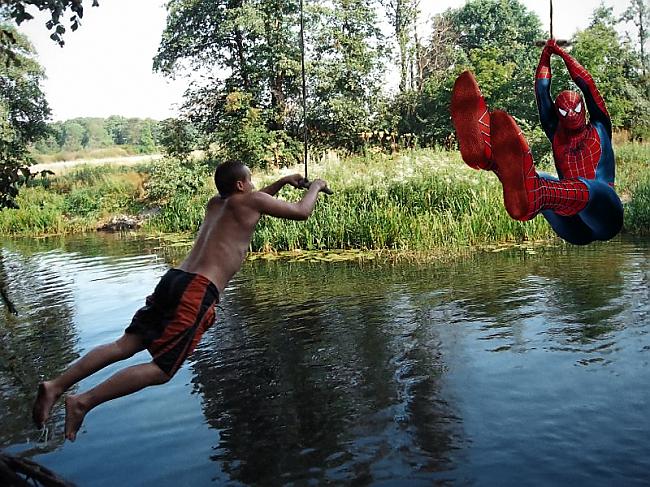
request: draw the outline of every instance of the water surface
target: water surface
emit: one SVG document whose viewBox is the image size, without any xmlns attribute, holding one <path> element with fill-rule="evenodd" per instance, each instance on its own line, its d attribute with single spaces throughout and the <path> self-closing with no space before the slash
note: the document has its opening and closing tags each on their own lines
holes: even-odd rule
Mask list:
<svg viewBox="0 0 650 487">
<path fill-rule="evenodd" d="M 149 485 L 429 485 L 436 483 L 487 485 L 622 485 L 647 484 L 650 472 L 649 312 L 650 246 L 646 241 L 622 240 L 582 248 L 564 247 L 484 253 L 447 264 L 324 263 L 249 262 L 222 296 L 217 321 L 171 383 L 104 404 L 89 414 L 75 443 L 62 442 L 63 410 L 60 404 L 54 409 L 48 442 L 39 441 L 29 417 L 38 377 L 51 377 L 88 349 L 118 337 L 161 276 L 187 248 L 162 248 L 157 240 L 95 235 L 62 239 L 2 241 L 0 279 L 20 313 L 15 317 L 0 307 L 0 449 L 28 456 L 81 486 Z M 146 352 L 104 370 L 78 384 L 85 391 L 123 366 L 148 360 Z"/>
</svg>

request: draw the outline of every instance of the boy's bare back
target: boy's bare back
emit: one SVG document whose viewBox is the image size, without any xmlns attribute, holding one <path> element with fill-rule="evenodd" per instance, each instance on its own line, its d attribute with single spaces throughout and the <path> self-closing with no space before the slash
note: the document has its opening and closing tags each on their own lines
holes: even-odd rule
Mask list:
<svg viewBox="0 0 650 487">
<path fill-rule="evenodd" d="M 315 180 L 300 202 L 292 203 L 274 198 L 273 195 L 285 184 L 300 187 L 301 175 L 288 176 L 259 191 L 255 191 L 249 175 L 242 190 L 225 198 L 218 196 L 211 198 L 207 205 L 205 217 L 191 251 L 178 268 L 184 271 L 203 275 L 212 281 L 222 293 L 228 282 L 241 267 L 246 256 L 255 227 L 263 214 L 287 219 L 302 220 L 307 218 L 312 211 L 319 191 L 327 186 L 323 180 Z"/>
</svg>

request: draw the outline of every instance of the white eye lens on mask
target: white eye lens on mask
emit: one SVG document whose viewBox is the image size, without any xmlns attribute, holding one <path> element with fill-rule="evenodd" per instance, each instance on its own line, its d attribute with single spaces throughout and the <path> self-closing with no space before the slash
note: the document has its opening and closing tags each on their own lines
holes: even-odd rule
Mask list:
<svg viewBox="0 0 650 487">
<path fill-rule="evenodd" d="M 575 113 L 580 113 L 582 108 L 582 104 L 581 103 L 577 103 L 579 104 L 575 107 Z"/>
<path fill-rule="evenodd" d="M 559 113 L 564 117 L 566 116 L 567 112 L 564 110 L 560 108 L 558 108 Z"/>
</svg>

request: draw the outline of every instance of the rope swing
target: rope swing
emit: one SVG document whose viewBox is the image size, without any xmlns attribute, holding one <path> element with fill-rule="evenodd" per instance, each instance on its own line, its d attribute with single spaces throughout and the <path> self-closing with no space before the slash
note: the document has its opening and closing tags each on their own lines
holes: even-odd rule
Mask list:
<svg viewBox="0 0 650 487">
<path fill-rule="evenodd" d="M 308 180 L 308 147 L 306 119 L 307 115 L 306 100 L 306 81 L 305 58 L 304 26 L 303 4 L 303 0 L 300 0 L 300 37 L 301 59 L 302 94 L 303 122 L 303 146 L 304 168 L 305 180 Z"/>
<path fill-rule="evenodd" d="M 304 24 L 304 0 L 300 0 L 300 40 L 301 62 L 302 95 L 303 121 L 303 147 L 304 169 L 304 179 L 303 188 L 309 188 L 310 184 L 308 177 L 308 145 L 307 122 L 307 106 L 306 102 L 307 94 L 306 80 L 305 57 Z M 321 190 L 328 195 L 334 194 L 330 188 L 326 187 Z"/>
<path fill-rule="evenodd" d="M 550 38 L 554 40 L 553 27 L 553 1 L 549 0 L 550 8 Z M 568 40 L 560 39 L 556 41 L 557 45 L 562 47 L 564 46 L 568 46 L 571 44 Z M 539 47 L 544 47 L 547 41 L 535 41 L 535 45 Z"/>
</svg>

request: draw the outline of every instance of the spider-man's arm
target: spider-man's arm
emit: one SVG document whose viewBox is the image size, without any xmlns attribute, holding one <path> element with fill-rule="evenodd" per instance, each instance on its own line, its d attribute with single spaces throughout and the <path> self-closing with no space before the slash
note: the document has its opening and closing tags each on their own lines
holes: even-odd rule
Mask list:
<svg viewBox="0 0 650 487">
<path fill-rule="evenodd" d="M 548 138 L 552 141 L 558 124 L 558 118 L 550 92 L 551 80 L 551 67 L 550 63 L 551 55 L 551 51 L 546 45 L 542 51 L 540 59 L 535 75 L 535 91 L 536 99 L 540 120 L 542 127 Z"/>
<path fill-rule="evenodd" d="M 611 140 L 612 132 L 611 119 L 606 107 L 604 100 L 599 92 L 593 79 L 589 72 L 572 57 L 556 44 L 554 40 L 550 40 L 547 44 L 552 52 L 558 55 L 563 59 L 571 77 L 582 92 L 589 112 L 591 122 L 602 122 Z"/>
</svg>

